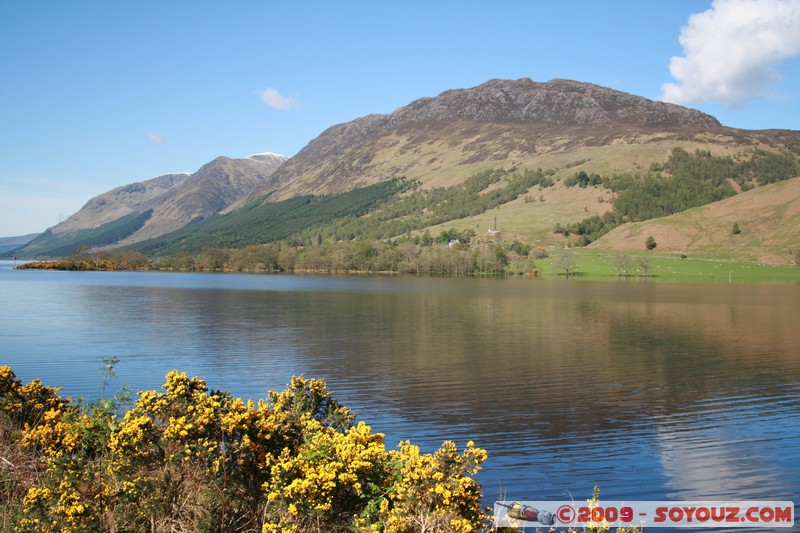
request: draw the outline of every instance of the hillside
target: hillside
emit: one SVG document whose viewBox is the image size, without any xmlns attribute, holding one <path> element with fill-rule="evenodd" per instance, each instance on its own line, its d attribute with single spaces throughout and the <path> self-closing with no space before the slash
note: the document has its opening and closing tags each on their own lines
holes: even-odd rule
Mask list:
<svg viewBox="0 0 800 533">
<path fill-rule="evenodd" d="M 753 260 L 772 263 L 788 263 L 792 258 L 790 253 L 800 249 L 800 177 L 789 180 L 762 186 L 715 203 L 687 210 L 677 214 L 648 221 L 626 224 L 610 232 L 590 246 L 599 248 L 617 250 L 643 250 L 647 236 L 653 236 L 657 244 L 656 251 L 700 255 L 740 260 Z M 734 223 L 738 225 L 740 233 L 733 234 Z"/>
<path fill-rule="evenodd" d="M 277 169 L 288 158 L 276 154 L 266 153 L 239 159 L 219 157 L 208 163 L 192 174 L 169 174 L 119 187 L 91 199 L 77 212 L 61 223 L 51 228 L 16 253 L 26 257 L 49 256 L 62 256 L 78 246 L 98 247 L 112 245 L 119 246 L 132 244 L 177 230 L 192 220 L 222 211 L 248 194 Z"/>
<path fill-rule="evenodd" d="M 560 168 L 581 161 L 586 171 L 608 172 L 629 171 L 639 166 L 647 167 L 653 161 L 663 161 L 673 147 L 699 148 L 722 154 L 735 153 L 744 147 L 769 146 L 797 143 L 800 136 L 797 132 L 739 130 L 722 127 L 715 118 L 692 109 L 647 99 L 591 84 L 565 80 L 554 80 L 544 83 L 521 80 L 492 80 L 473 88 L 450 90 L 431 98 L 422 98 L 387 115 L 371 115 L 331 127 L 311 142 L 267 180 L 249 199 L 274 191 L 272 202 L 301 194 L 335 193 L 398 176 L 420 179 L 427 187 L 451 185 L 462 181 L 477 171 L 511 165 L 548 169 Z"/>
<path fill-rule="evenodd" d="M 541 83 L 524 80 L 492 80 L 473 88 L 448 90 L 437 96 L 421 98 L 386 115 L 370 115 L 330 127 L 289 160 L 256 156 L 237 160 L 218 158 L 191 175 L 171 175 L 116 189 L 89 202 L 83 209 L 33 242 L 25 251 L 39 254 L 61 252 L 80 243 L 96 246 L 135 245 L 137 249 L 154 254 L 280 241 L 386 239 L 452 230 L 470 230 L 479 235 L 496 226 L 505 239 L 545 245 L 586 244 L 624 221 L 659 217 L 735 195 L 737 191 L 797 176 L 800 147 L 800 132 L 787 130 L 742 130 L 725 127 L 706 113 L 568 79 Z M 614 223 L 589 231 L 569 229 L 582 236 L 580 242 L 553 232 L 554 226 L 578 226 L 591 217 L 613 219 Z M 577 174 L 593 176 L 591 184 L 569 185 Z M 670 205 L 659 205 L 659 194 L 670 194 Z M 670 163 L 676 153 L 683 154 L 681 168 Z M 714 181 L 707 181 L 706 166 L 713 165 Z M 368 199 L 364 206 L 357 205 L 358 198 Z M 722 175 L 727 168 L 736 175 Z"/>
<path fill-rule="evenodd" d="M 435 213 L 443 207 L 423 200 L 416 202 L 424 216 L 405 211 L 405 225 L 389 221 L 383 212 L 370 219 L 381 219 L 381 227 L 393 226 L 399 230 L 378 231 L 349 223 L 357 236 L 380 237 L 428 229 L 434 236 L 445 230 L 474 230 L 478 235 L 497 225 L 506 240 L 518 240 L 546 245 L 562 245 L 566 241 L 551 231 L 558 224 L 574 224 L 588 217 L 609 213 L 614 207 L 614 186 L 568 187 L 563 184 L 579 171 L 616 179 L 621 175 L 649 175 L 651 168 L 664 166 L 677 147 L 687 154 L 704 153 L 740 166 L 759 151 L 789 155 L 800 143 L 800 132 L 781 130 L 748 131 L 723 127 L 714 117 L 683 107 L 655 101 L 590 84 L 558 79 L 544 83 L 522 80 L 492 80 L 474 88 L 451 90 L 432 98 L 422 98 L 387 115 L 371 115 L 329 128 L 283 165 L 250 199 L 269 192 L 268 202 L 281 202 L 299 195 L 338 194 L 403 175 L 419 184 L 408 196 L 432 190 L 455 195 L 450 201 L 468 202 L 453 188 L 482 173 L 501 169 L 510 173 L 543 169 L 554 183 L 546 188 L 539 184 L 491 208 L 468 208 L 469 213 Z M 319 228 L 321 234 L 335 239 L 348 234 L 330 227 Z M 383 211 L 403 212 L 392 204 Z M 759 176 L 750 176 L 750 183 L 759 184 Z M 500 186 L 497 182 L 484 192 Z"/>
<path fill-rule="evenodd" d="M 39 234 L 35 233 L 22 236 L 4 237 L 0 237 L 0 254 L 2 254 L 9 251 L 20 247 L 26 244 L 36 238 Z"/>
</svg>

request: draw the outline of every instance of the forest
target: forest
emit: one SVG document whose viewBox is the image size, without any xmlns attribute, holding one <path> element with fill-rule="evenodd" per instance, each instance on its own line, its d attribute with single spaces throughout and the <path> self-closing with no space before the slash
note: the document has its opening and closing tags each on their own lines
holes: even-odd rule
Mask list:
<svg viewBox="0 0 800 533">
<path fill-rule="evenodd" d="M 354 240 L 383 240 L 404 235 L 441 223 L 481 213 L 515 199 L 537 185 L 544 187 L 552 186 L 554 181 L 540 170 L 494 169 L 473 175 L 462 183 L 448 187 L 424 189 L 418 181 L 400 177 L 343 193 L 318 196 L 308 195 L 277 202 L 257 201 L 237 211 L 194 221 L 180 230 L 155 239 L 132 245 L 132 249 L 153 257 L 182 253 L 196 254 L 207 248 L 240 248 L 248 245 L 280 242 L 305 245 Z"/>
</svg>

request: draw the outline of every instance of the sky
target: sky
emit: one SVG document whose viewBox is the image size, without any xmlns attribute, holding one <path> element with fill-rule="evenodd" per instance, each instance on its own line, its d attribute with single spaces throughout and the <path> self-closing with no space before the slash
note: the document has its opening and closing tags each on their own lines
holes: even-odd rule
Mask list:
<svg viewBox="0 0 800 533">
<path fill-rule="evenodd" d="M 85 1 L 0 0 L 0 237 L 40 232 L 78 211 L 90 198 L 119 186 L 174 172 L 193 172 L 217 156 L 242 157 L 266 151 L 292 156 L 328 127 L 374 113 L 389 113 L 419 98 L 434 96 L 448 89 L 473 87 L 489 80 L 529 78 L 539 82 L 560 78 L 589 82 L 652 99 L 674 102 L 712 114 L 726 126 L 750 129 L 800 128 L 800 0 L 673 0 L 661 2 L 634 0 L 508 0 L 302 1 Z"/>
</svg>

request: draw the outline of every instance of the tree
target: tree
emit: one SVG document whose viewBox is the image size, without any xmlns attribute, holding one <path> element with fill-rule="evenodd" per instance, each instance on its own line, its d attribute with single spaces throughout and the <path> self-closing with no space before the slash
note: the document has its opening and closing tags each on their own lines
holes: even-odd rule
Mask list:
<svg viewBox="0 0 800 533">
<path fill-rule="evenodd" d="M 397 271 L 399 265 L 402 260 L 402 254 L 396 246 L 385 245 L 377 254 L 374 258 L 374 267 L 380 271 Z"/>
<path fill-rule="evenodd" d="M 516 253 L 521 256 L 526 256 L 530 253 L 531 246 L 520 242 L 515 240 L 510 246 L 510 250 Z"/>
<path fill-rule="evenodd" d="M 330 259 L 328 255 L 328 248 L 321 246 L 314 246 L 308 247 L 304 250 L 303 259 L 303 265 L 305 269 L 326 271 L 330 270 Z"/>
<path fill-rule="evenodd" d="M 646 256 L 638 256 L 636 261 L 639 267 L 644 273 L 645 278 L 648 274 L 648 271 L 651 269 L 652 265 L 650 258 Z"/>
<path fill-rule="evenodd" d="M 137 269 L 145 267 L 149 262 L 147 258 L 141 252 L 124 249 L 113 252 L 111 259 L 117 264 L 117 268 L 126 269 Z"/>
<path fill-rule="evenodd" d="M 417 273 L 419 265 L 418 259 L 419 257 L 420 251 L 416 245 L 410 242 L 400 244 L 399 249 L 402 257 L 399 269 L 400 267 L 401 272 L 410 273 Z"/>
<path fill-rule="evenodd" d="M 741 231 L 739 227 L 738 222 L 734 222 L 732 230 L 732 234 L 737 235 L 741 233 Z"/>
<path fill-rule="evenodd" d="M 293 272 L 299 254 L 295 247 L 285 246 L 278 253 L 277 264 L 278 262 L 278 269 L 285 272 Z"/>
<path fill-rule="evenodd" d="M 352 243 L 350 247 L 353 265 L 357 270 L 364 271 L 371 271 L 373 268 L 373 260 L 379 253 L 372 242 L 363 240 L 357 240 Z"/>
<path fill-rule="evenodd" d="M 505 261 L 505 257 L 501 250 L 491 245 L 480 246 L 475 253 L 475 263 L 477 271 L 485 274 L 502 272 Z"/>
<path fill-rule="evenodd" d="M 631 270 L 633 266 L 633 262 L 630 255 L 626 252 L 618 252 L 613 256 L 612 260 L 612 264 L 613 268 L 617 271 L 617 276 L 629 276 Z"/>
<path fill-rule="evenodd" d="M 201 255 L 197 263 L 198 269 L 215 271 L 224 270 L 226 264 L 229 258 L 229 253 L 228 251 L 216 248 L 207 248 Z"/>
<path fill-rule="evenodd" d="M 653 237 L 654 236 L 649 236 L 646 241 L 645 243 L 647 250 L 652 250 L 658 245 Z"/>
<path fill-rule="evenodd" d="M 187 252 L 178 252 L 170 256 L 167 256 L 164 261 L 167 267 L 182 270 L 193 270 L 195 267 L 195 260 L 193 256 Z"/>
<path fill-rule="evenodd" d="M 574 252 L 567 250 L 563 250 L 554 257 L 553 267 L 559 270 L 563 270 L 568 277 L 576 272 L 576 265 Z"/>
</svg>

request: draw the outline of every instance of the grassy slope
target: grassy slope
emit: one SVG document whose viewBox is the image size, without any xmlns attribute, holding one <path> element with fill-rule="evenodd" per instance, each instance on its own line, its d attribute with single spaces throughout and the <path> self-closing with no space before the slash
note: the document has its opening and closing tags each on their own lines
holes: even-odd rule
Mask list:
<svg viewBox="0 0 800 533">
<path fill-rule="evenodd" d="M 629 280 L 649 281 L 714 282 L 734 283 L 749 282 L 781 282 L 800 283 L 800 268 L 795 266 L 767 264 L 748 262 L 733 262 L 713 260 L 688 256 L 684 258 L 673 255 L 663 255 L 656 252 L 628 252 L 632 257 L 647 256 L 652 264 L 647 277 L 633 276 Z M 607 250 L 582 248 L 573 250 L 577 272 L 575 279 L 590 280 L 614 280 L 619 278 L 612 262 L 616 252 Z M 550 258 L 536 261 L 536 265 L 543 277 L 563 277 L 563 271 L 558 270 L 555 257 L 559 252 L 554 252 Z"/>
<path fill-rule="evenodd" d="M 40 258 L 65 257 L 80 246 L 100 247 L 116 243 L 138 230 L 151 217 L 153 210 L 149 209 L 142 213 L 133 212 L 94 228 L 81 230 L 75 232 L 54 234 L 49 229 L 30 242 L 22 249 L 14 253 L 27 258 Z"/>
<path fill-rule="evenodd" d="M 584 189 L 577 187 L 567 188 L 558 182 L 555 186 L 547 188 L 533 187 L 527 194 L 534 200 L 527 203 L 523 197 L 478 215 L 427 228 L 432 234 L 437 235 L 443 230 L 454 228 L 460 230 L 471 228 L 479 235 L 485 234 L 494 226 L 496 217 L 497 228 L 501 233 L 503 240 L 511 242 L 517 240 L 542 244 L 556 245 L 563 242 L 563 237 L 551 233 L 557 222 L 575 222 L 595 214 L 601 214 L 611 209 L 610 192 L 599 187 L 591 187 Z M 598 201 L 599 196 L 605 199 L 602 203 Z"/>
<path fill-rule="evenodd" d="M 741 151 L 741 147 L 718 144 L 714 142 L 691 142 L 668 139 L 661 140 L 642 137 L 631 144 L 617 143 L 606 146 L 578 146 L 562 151 L 554 149 L 531 156 L 473 164 L 458 164 L 461 143 L 449 147 L 443 142 L 420 145 L 409 151 L 397 150 L 405 143 L 390 144 L 392 148 L 378 151 L 372 163 L 378 165 L 393 163 L 406 168 L 408 176 L 421 180 L 425 187 L 446 187 L 463 181 L 470 176 L 483 170 L 500 167 L 509 168 L 513 165 L 533 169 L 555 170 L 554 180 L 572 176 L 580 170 L 603 175 L 647 170 L 653 162 L 664 163 L 674 147 L 681 147 L 692 153 L 695 149 L 706 150 L 717 156 L 735 155 Z M 551 233 L 556 223 L 571 224 L 595 214 L 602 214 L 611 209 L 611 192 L 599 187 L 565 189 L 560 183 L 553 188 L 540 190 L 535 186 L 529 193 L 536 201 L 527 203 L 521 198 L 480 215 L 429 227 L 430 234 L 438 234 L 443 230 L 454 228 L 460 230 L 471 228 L 480 236 L 493 227 L 495 218 L 505 241 L 521 240 L 542 245 L 562 245 L 564 239 Z"/>
<path fill-rule="evenodd" d="M 672 133 L 632 134 L 614 139 L 575 140 L 573 132 L 561 136 L 551 131 L 543 132 L 526 125 L 500 124 L 486 124 L 480 127 L 468 124 L 441 131 L 415 130 L 411 132 L 395 132 L 336 154 L 340 161 L 358 161 L 354 166 L 360 186 L 400 176 L 418 179 L 428 187 L 444 187 L 459 183 L 479 171 L 517 164 L 527 168 L 562 169 L 579 161 L 585 162 L 579 169 L 604 174 L 647 169 L 653 161 L 664 162 L 673 148 L 681 147 L 692 153 L 697 149 L 710 151 L 714 155 L 733 155 L 743 150 L 756 148 L 751 139 L 745 142 L 730 134 L 719 132 L 692 135 L 691 140 Z M 339 192 L 326 188 L 344 185 L 333 180 L 317 181 L 321 166 L 316 165 L 295 176 L 274 194 L 273 201 L 287 198 L 297 194 L 313 194 Z M 528 139 L 536 148 L 525 152 L 508 147 L 511 139 Z M 608 130 L 609 137 L 620 133 Z"/>
<path fill-rule="evenodd" d="M 789 263 L 792 253 L 800 247 L 800 177 L 791 180 L 760 187 L 713 204 L 692 209 L 670 216 L 639 223 L 627 224 L 616 229 L 590 246 L 594 248 L 617 250 L 642 250 L 647 237 L 651 235 L 656 239 L 658 252 L 684 253 L 727 260 L 756 261 L 774 263 Z M 737 235 L 732 234 L 733 223 L 738 223 L 741 233 Z"/>
<path fill-rule="evenodd" d="M 649 168 L 652 162 L 665 162 L 673 148 L 680 146 L 688 150 L 703 149 L 719 155 L 729 155 L 732 149 L 720 145 L 669 140 L 656 141 L 640 144 L 616 144 L 608 146 L 582 146 L 563 151 L 550 151 L 522 158 L 471 164 L 456 164 L 460 144 L 446 149 L 443 145 L 426 147 L 438 154 L 438 159 L 431 163 L 425 163 L 428 153 L 424 151 L 414 154 L 419 158 L 414 166 L 409 159 L 408 176 L 421 180 L 425 187 L 444 187 L 459 183 L 477 172 L 498 167 L 509 168 L 513 165 L 532 169 L 539 168 L 556 171 L 552 178 L 557 180 L 571 176 L 581 170 L 591 173 L 607 174 L 638 171 Z M 557 245 L 563 242 L 560 236 L 553 236 L 552 231 L 556 223 L 570 224 L 596 214 L 602 214 L 611 209 L 611 192 L 598 187 L 582 188 L 564 188 L 560 183 L 554 187 L 541 189 L 535 187 L 528 193 L 536 202 L 526 202 L 521 198 L 483 214 L 428 228 L 432 235 L 451 228 L 461 230 L 472 228 L 479 236 L 494 226 L 494 217 L 505 240 L 521 240 L 546 245 Z M 386 160 L 393 156 L 409 158 L 407 152 L 400 155 L 393 151 L 379 153 L 375 160 Z M 600 196 L 604 202 L 597 201 Z"/>
</svg>

